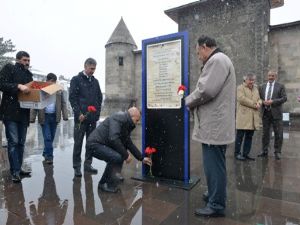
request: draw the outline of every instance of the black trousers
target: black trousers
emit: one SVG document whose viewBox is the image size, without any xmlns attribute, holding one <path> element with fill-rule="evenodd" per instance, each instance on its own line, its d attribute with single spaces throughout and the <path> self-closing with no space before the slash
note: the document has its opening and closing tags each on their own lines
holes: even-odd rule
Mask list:
<svg viewBox="0 0 300 225">
<path fill-rule="evenodd" d="M 81 157 L 82 147 L 84 136 L 86 136 L 86 140 L 90 134 L 96 127 L 96 122 L 91 124 L 83 122 L 81 123 L 75 123 L 74 126 L 74 138 L 73 157 L 73 168 L 81 167 Z M 84 164 L 87 165 L 91 165 L 92 163 L 92 157 L 88 151 L 86 149 L 85 156 L 85 160 Z"/>
<path fill-rule="evenodd" d="M 86 151 L 91 151 L 91 155 L 96 158 L 100 160 L 104 160 L 107 164 L 101 179 L 99 183 L 102 184 L 106 183 L 112 186 L 116 185 L 115 184 L 115 175 L 117 172 L 121 172 L 122 167 L 124 159 L 122 158 L 121 154 L 116 151 L 113 149 L 105 145 L 99 144 L 95 144 Z"/>
<path fill-rule="evenodd" d="M 254 132 L 254 130 L 247 130 L 237 129 L 236 133 L 235 148 L 235 156 L 241 154 L 241 148 L 242 142 L 243 144 L 243 154 L 242 154 L 244 157 L 248 156 L 248 155 L 250 152 L 252 144 L 252 139 Z"/>
<path fill-rule="evenodd" d="M 274 119 L 272 115 L 271 111 L 265 111 L 263 115 L 262 121 L 263 123 L 263 127 L 262 142 L 263 152 L 267 153 L 270 141 L 270 138 L 271 126 L 273 127 L 274 135 L 275 138 L 274 143 L 274 147 L 275 153 L 281 153 L 281 151 L 283 140 L 283 124 L 282 119 Z"/>
</svg>

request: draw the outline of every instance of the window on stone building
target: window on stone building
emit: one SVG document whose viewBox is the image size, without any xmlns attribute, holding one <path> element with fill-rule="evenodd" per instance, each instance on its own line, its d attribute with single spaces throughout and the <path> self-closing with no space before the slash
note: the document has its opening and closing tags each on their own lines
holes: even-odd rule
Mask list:
<svg viewBox="0 0 300 225">
<path fill-rule="evenodd" d="M 123 57 L 121 56 L 118 57 L 119 66 L 123 66 Z"/>
</svg>

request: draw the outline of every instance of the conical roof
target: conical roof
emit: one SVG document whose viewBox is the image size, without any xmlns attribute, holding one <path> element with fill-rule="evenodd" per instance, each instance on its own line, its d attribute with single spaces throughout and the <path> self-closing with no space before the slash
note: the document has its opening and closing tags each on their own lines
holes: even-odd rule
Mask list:
<svg viewBox="0 0 300 225">
<path fill-rule="evenodd" d="M 138 47 L 137 46 L 125 23 L 122 17 L 121 18 L 118 24 L 113 32 L 111 36 L 106 44 L 106 46 L 113 43 L 125 43 L 133 45 L 136 47 Z"/>
</svg>

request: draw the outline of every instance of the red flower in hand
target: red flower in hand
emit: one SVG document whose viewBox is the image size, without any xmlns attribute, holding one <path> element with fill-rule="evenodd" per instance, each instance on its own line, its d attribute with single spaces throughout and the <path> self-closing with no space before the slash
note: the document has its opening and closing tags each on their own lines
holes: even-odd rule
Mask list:
<svg viewBox="0 0 300 225">
<path fill-rule="evenodd" d="M 157 152 L 157 149 L 156 148 L 148 147 L 145 149 L 145 154 L 152 159 L 152 154 Z M 151 177 L 154 177 L 152 173 L 152 166 L 150 166 L 149 172 L 149 176 Z"/>
<path fill-rule="evenodd" d="M 153 155 L 152 154 L 157 152 L 156 148 L 148 147 L 145 149 L 145 153 L 149 156 Z"/>
<path fill-rule="evenodd" d="M 95 113 L 97 111 L 95 106 L 88 106 L 88 109 L 87 107 L 88 112 Z"/>
<path fill-rule="evenodd" d="M 84 115 L 86 119 L 86 117 L 87 117 L 89 113 L 96 113 L 97 111 L 96 107 L 91 105 L 92 106 L 88 106 L 87 109 L 88 112 Z M 79 125 L 79 129 L 80 129 L 82 121 L 80 121 Z"/>
<path fill-rule="evenodd" d="M 184 85 L 180 85 L 178 88 L 177 93 L 180 97 L 181 95 L 181 99 L 183 97 L 185 92 L 187 89 Z"/>
</svg>

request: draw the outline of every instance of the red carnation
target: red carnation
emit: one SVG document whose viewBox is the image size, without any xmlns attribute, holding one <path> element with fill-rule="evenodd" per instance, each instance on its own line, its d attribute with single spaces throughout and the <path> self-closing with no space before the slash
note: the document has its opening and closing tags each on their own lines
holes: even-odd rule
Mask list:
<svg viewBox="0 0 300 225">
<path fill-rule="evenodd" d="M 88 109 L 88 113 L 89 112 L 95 113 L 97 111 L 95 106 L 88 106 L 87 111 Z"/>
<path fill-rule="evenodd" d="M 46 83 L 34 82 L 36 81 L 32 82 L 33 83 L 29 86 L 33 89 L 39 89 L 39 90 L 43 88 L 48 86 L 50 84 Z"/>
<path fill-rule="evenodd" d="M 87 113 L 84 115 L 86 119 L 86 117 L 87 117 L 89 113 L 96 113 L 97 111 L 96 107 L 91 105 L 87 107 Z M 79 126 L 79 130 L 81 126 L 81 124 L 83 122 L 80 121 Z"/>
<path fill-rule="evenodd" d="M 177 93 L 181 98 L 183 97 L 185 92 L 187 89 L 184 85 L 180 85 L 178 88 Z"/>
<path fill-rule="evenodd" d="M 150 147 L 146 147 L 145 152 L 146 155 L 152 159 L 152 154 L 157 152 L 157 149 L 155 148 Z M 154 177 L 152 173 L 152 166 L 150 166 L 149 172 L 149 176 L 152 177 Z"/>
</svg>

